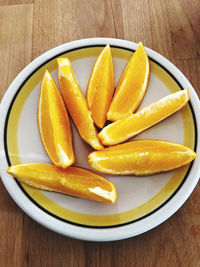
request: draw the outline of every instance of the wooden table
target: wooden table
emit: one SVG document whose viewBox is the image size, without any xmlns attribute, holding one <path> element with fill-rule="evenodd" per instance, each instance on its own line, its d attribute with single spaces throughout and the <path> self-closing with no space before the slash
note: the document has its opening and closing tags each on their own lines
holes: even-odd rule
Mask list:
<svg viewBox="0 0 200 267">
<path fill-rule="evenodd" d="M 44 52 L 56 46 L 73 40 L 90 37 L 114 37 L 138 42 L 142 40 L 145 45 L 155 50 L 169 59 L 181 70 L 191 82 L 200 97 L 200 0 L 176 0 L 172 1 L 162 0 L 76 0 L 0 0 L 0 79 L 1 83 L 0 100 L 14 77 L 31 61 Z M 126 266 L 189 266 L 196 267 L 200 266 L 200 212 L 199 201 L 200 197 L 199 184 L 185 204 L 168 220 L 156 228 L 142 235 L 122 241 L 103 243 L 93 243 L 67 238 L 47 230 L 23 213 L 10 197 L 1 182 L 0 192 L 0 266 L 7 267 L 71 266 L 117 266 L 121 267 Z"/>
</svg>

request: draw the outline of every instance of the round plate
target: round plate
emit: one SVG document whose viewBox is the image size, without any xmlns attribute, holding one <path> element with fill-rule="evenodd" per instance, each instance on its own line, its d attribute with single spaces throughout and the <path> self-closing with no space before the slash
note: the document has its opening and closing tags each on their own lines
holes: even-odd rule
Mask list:
<svg viewBox="0 0 200 267">
<path fill-rule="evenodd" d="M 51 192 L 46 192 L 30 188 L 21 184 L 6 173 L 8 166 L 28 162 L 36 162 L 51 163 L 44 150 L 39 135 L 37 123 L 37 110 L 41 79 L 46 69 L 50 70 L 57 84 L 57 68 L 56 57 L 66 57 L 70 58 L 77 80 L 85 94 L 90 73 L 95 60 L 105 45 L 110 43 L 114 62 L 115 82 L 116 85 L 128 61 L 137 47 L 137 44 L 123 40 L 106 38 L 95 38 L 76 41 L 59 46 L 43 54 L 27 66 L 14 80 L 5 94 L 0 107 L 0 160 L 1 164 L 0 168 L 2 181 L 13 199 L 24 211 L 35 220 L 48 228 L 61 234 L 80 239 L 98 241 L 119 240 L 140 234 L 153 228 L 164 221 L 177 211 L 190 195 L 198 181 L 200 172 L 199 156 L 190 164 L 173 171 L 145 177 L 125 176 L 114 176 L 104 175 L 116 185 L 118 195 L 116 203 L 112 205 L 99 203 Z M 190 101 L 186 106 L 168 118 L 137 136 L 133 139 L 156 139 L 172 141 L 183 144 L 199 153 L 198 141 L 199 135 L 200 107 L 198 98 L 190 83 L 176 67 L 165 58 L 150 49 L 146 48 L 150 61 L 151 73 L 147 91 L 140 108 L 176 91 L 189 87 Z M 87 160 L 87 155 L 93 150 L 80 137 L 72 122 L 72 126 L 76 159 L 75 165 L 90 169 Z"/>
</svg>

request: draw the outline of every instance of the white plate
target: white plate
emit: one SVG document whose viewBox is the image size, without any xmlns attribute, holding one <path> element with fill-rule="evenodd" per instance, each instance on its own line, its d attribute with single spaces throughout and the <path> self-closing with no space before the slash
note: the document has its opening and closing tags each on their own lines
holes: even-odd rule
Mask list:
<svg viewBox="0 0 200 267">
<path fill-rule="evenodd" d="M 56 58 L 60 56 L 67 56 L 71 60 L 75 73 L 83 91 L 85 93 L 90 73 L 96 57 L 107 43 L 111 45 L 114 62 L 115 77 L 116 83 L 129 59 L 137 47 L 137 44 L 123 40 L 106 38 L 96 38 L 76 41 L 59 46 L 43 54 L 28 65 L 14 80 L 7 91 L 1 103 L 0 110 L 0 169 L 2 181 L 13 199 L 28 215 L 38 222 L 52 230 L 64 235 L 85 240 L 100 241 L 119 240 L 140 234 L 153 228 L 164 221 L 177 211 L 190 195 L 198 181 L 200 172 L 200 161 L 199 156 L 191 164 L 173 171 L 146 177 L 124 176 L 105 176 L 115 184 L 118 194 L 117 202 L 113 205 L 102 204 L 56 193 L 41 191 L 24 186 L 9 176 L 6 172 L 9 165 L 24 162 L 50 162 L 42 146 L 37 127 L 37 109 L 40 84 L 45 69 L 49 69 L 57 83 L 56 70 Z M 146 48 L 151 64 L 151 71 L 148 89 L 140 108 L 145 106 L 171 93 L 189 87 L 190 102 L 180 111 L 139 135 L 134 139 L 158 139 L 172 141 L 183 144 L 193 149 L 199 154 L 199 148 L 198 144 L 199 136 L 200 107 L 198 98 L 190 83 L 176 67 L 165 58 L 150 49 Z M 87 155 L 93 149 L 81 140 L 74 126 L 72 124 L 76 159 L 75 165 L 90 169 L 87 160 Z"/>
</svg>

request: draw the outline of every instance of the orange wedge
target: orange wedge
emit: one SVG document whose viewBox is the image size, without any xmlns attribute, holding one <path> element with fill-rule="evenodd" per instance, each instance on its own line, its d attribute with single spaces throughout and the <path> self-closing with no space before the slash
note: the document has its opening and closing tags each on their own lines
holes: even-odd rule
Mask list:
<svg viewBox="0 0 200 267">
<path fill-rule="evenodd" d="M 104 145 L 114 145 L 122 142 L 136 135 L 152 126 L 174 113 L 180 109 L 188 102 L 189 98 L 189 93 L 188 89 L 186 89 L 169 95 L 146 107 L 145 107 L 136 113 L 129 116 L 125 118 L 115 122 L 103 128 L 103 129 L 99 134 L 100 139 Z"/>
<path fill-rule="evenodd" d="M 9 174 L 16 178 L 21 182 L 25 184 L 38 189 L 57 192 L 66 194 L 82 198 L 108 203 L 114 203 L 116 200 L 116 195 L 117 197 L 115 186 L 109 181 L 103 177 L 87 170 L 82 168 L 74 167 L 69 167 L 65 169 L 60 168 L 54 165 L 36 163 L 28 164 L 22 164 L 9 167 L 7 171 Z"/>
<path fill-rule="evenodd" d="M 70 124 L 66 108 L 62 98 L 56 85 L 50 73 L 46 71 L 43 78 L 41 85 L 41 89 L 39 101 L 38 112 L 38 125 L 41 138 L 43 144 L 45 149 L 51 160 L 55 165 L 65 168 L 69 166 L 74 162 L 75 158 L 73 150 L 72 141 L 72 136 Z"/>
<path fill-rule="evenodd" d="M 170 142 L 165 141 L 153 140 L 141 140 L 137 141 L 134 141 L 111 147 L 105 149 L 101 151 L 93 152 L 89 154 L 88 159 L 90 166 L 94 169 L 101 172 L 111 174 L 130 175 L 132 174 L 140 176 L 144 175 L 148 175 L 171 170 L 177 168 L 186 164 L 192 161 L 197 156 L 195 152 L 188 148 L 182 145 Z"/>
<path fill-rule="evenodd" d="M 144 48 L 142 42 L 140 42 L 136 51 L 131 58 L 120 79 L 118 84 L 111 104 L 107 116 L 107 120 L 115 121 L 126 117 L 131 114 L 137 109 L 141 102 L 143 98 L 147 88 L 149 77 L 150 69 L 148 57 Z"/>
<path fill-rule="evenodd" d="M 93 67 L 90 77 L 87 89 L 87 99 L 88 105 L 90 109 L 95 123 L 99 128 L 103 128 L 104 125 L 107 119 L 107 114 L 112 98 L 114 90 L 114 76 L 113 63 L 111 51 L 109 43 L 102 51 L 98 57 Z"/>
<path fill-rule="evenodd" d="M 91 112 L 89 111 L 87 103 L 83 94 L 77 81 L 70 62 L 67 58 L 57 58 L 58 66 L 58 79 L 63 96 L 68 109 L 73 120 L 78 130 L 81 137 L 89 144 L 95 149 L 97 150 L 104 149 L 98 138 L 97 132 L 95 128 L 93 120 L 91 116 Z"/>
</svg>

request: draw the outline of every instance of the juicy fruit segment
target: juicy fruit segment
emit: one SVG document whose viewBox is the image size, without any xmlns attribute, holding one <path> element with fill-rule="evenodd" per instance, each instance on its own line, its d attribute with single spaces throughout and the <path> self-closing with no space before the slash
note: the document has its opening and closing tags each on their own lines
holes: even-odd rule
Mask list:
<svg viewBox="0 0 200 267">
<path fill-rule="evenodd" d="M 99 128 L 103 128 L 104 125 L 107 119 L 107 114 L 112 98 L 114 90 L 114 76 L 113 63 L 111 51 L 109 43 L 103 50 L 97 59 L 93 67 L 88 84 L 87 91 L 87 97 L 86 95 L 88 105 L 90 109 L 95 123 Z"/>
<path fill-rule="evenodd" d="M 97 150 L 104 149 L 98 138 L 97 132 L 95 128 L 93 120 L 91 116 L 91 113 L 88 108 L 87 103 L 83 95 L 72 68 L 70 61 L 66 58 L 57 58 L 58 66 L 58 79 L 63 96 L 68 109 L 73 120 L 78 130 L 80 135 L 83 139 L 95 149 Z"/>
<path fill-rule="evenodd" d="M 133 55 L 125 69 L 120 79 L 118 84 L 109 110 L 107 116 L 108 120 L 115 121 L 126 117 L 134 112 L 140 104 L 143 98 L 147 88 L 149 77 L 150 70 L 149 61 L 148 57 L 144 48 L 142 42 L 140 42 L 136 51 Z"/>
<path fill-rule="evenodd" d="M 85 169 L 80 168 L 76 167 L 69 167 L 65 169 L 60 168 L 54 165 L 35 163 L 29 164 L 25 164 L 15 165 L 8 168 L 7 172 L 11 175 L 16 178 L 21 182 L 30 186 L 38 189 L 57 192 L 88 199 L 106 203 L 114 203 L 116 200 L 116 195 L 117 197 L 115 186 L 109 181 L 102 176 L 96 174 Z"/>
<path fill-rule="evenodd" d="M 189 98 L 189 91 L 190 90 L 186 89 L 169 95 L 146 107 L 145 107 L 136 113 L 129 116 L 125 118 L 115 122 L 105 127 L 99 134 L 100 139 L 104 145 L 114 145 L 122 142 L 136 135 L 145 130 L 164 119 L 174 113 L 180 109 L 188 102 Z"/>
<path fill-rule="evenodd" d="M 195 152 L 188 148 L 182 145 L 170 142 L 165 141 L 153 140 L 140 140 L 138 141 L 134 141 L 111 147 L 107 148 L 103 150 L 90 153 L 88 157 L 88 161 L 91 167 L 96 170 L 105 173 L 112 174 L 129 175 L 133 174 L 139 176 L 153 174 L 157 173 L 171 170 L 177 168 L 190 162 L 198 155 Z"/>
<path fill-rule="evenodd" d="M 38 125 L 41 138 L 43 144 L 45 149 L 51 160 L 55 165 L 65 168 L 69 166 L 74 163 L 75 159 L 72 143 L 72 136 L 70 124 L 66 108 L 62 98 L 56 85 L 50 73 L 46 70 L 41 84 L 41 88 L 39 101 L 38 112 Z"/>
</svg>

